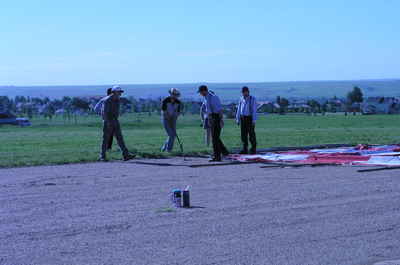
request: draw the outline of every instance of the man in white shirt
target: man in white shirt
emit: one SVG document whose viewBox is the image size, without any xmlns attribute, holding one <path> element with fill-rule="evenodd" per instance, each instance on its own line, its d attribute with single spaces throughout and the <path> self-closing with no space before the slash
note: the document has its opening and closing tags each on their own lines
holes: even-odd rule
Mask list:
<svg viewBox="0 0 400 265">
<path fill-rule="evenodd" d="M 257 105 L 256 98 L 250 95 L 249 87 L 245 86 L 242 89 L 242 96 L 239 101 L 236 116 L 236 120 L 237 124 L 241 126 L 241 137 L 243 145 L 243 149 L 241 150 L 240 154 L 249 154 L 248 144 L 250 138 L 251 145 L 250 154 L 256 154 L 256 148 L 257 144 L 255 130 L 255 126 L 257 118 Z"/>
</svg>

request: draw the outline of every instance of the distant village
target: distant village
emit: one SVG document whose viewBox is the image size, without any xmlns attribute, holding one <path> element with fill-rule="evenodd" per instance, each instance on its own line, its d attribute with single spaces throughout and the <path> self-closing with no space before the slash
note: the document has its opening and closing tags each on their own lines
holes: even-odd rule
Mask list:
<svg viewBox="0 0 400 265">
<path fill-rule="evenodd" d="M 361 114 L 367 115 L 378 114 L 400 114 L 400 97 L 370 97 L 364 98 L 361 88 L 355 87 L 345 98 L 334 97 L 329 99 L 287 99 L 282 97 L 278 97 L 274 100 L 262 100 L 258 101 L 258 113 L 295 114 L 324 115 L 327 113 Z M 21 117 L 25 117 L 31 119 L 38 115 L 51 120 L 54 117 L 61 116 L 67 120 L 73 120 L 80 116 L 95 115 L 93 109 L 96 103 L 100 100 L 102 96 L 82 97 L 64 97 L 60 99 L 55 99 L 18 96 L 14 98 L 10 98 L 6 96 L 0 96 L 0 120 Z M 161 112 L 161 98 L 155 99 L 138 99 L 133 97 L 121 98 L 121 111 L 122 115 L 126 113 L 148 113 L 149 115 L 156 114 Z M 199 100 L 184 100 L 184 106 L 183 114 L 199 114 L 202 102 Z M 234 118 L 237 102 L 224 104 L 225 113 L 228 118 Z"/>
</svg>

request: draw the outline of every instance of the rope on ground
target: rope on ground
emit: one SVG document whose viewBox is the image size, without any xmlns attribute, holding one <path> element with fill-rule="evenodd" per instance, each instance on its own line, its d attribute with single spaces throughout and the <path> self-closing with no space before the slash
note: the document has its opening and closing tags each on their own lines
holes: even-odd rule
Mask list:
<svg viewBox="0 0 400 265">
<path fill-rule="evenodd" d="M 376 171 L 391 170 L 400 169 L 400 166 L 394 166 L 390 167 L 390 166 L 388 167 L 375 168 L 367 169 L 361 169 L 356 172 L 362 173 L 365 172 L 372 172 Z"/>
</svg>

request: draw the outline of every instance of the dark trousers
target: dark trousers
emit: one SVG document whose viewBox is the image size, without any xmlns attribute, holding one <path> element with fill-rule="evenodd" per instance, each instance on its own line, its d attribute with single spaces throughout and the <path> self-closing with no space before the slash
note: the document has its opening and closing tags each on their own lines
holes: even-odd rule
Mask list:
<svg viewBox="0 0 400 265">
<path fill-rule="evenodd" d="M 220 138 L 222 128 L 221 125 L 221 117 L 217 114 L 211 114 L 210 123 L 212 138 L 213 149 L 214 155 L 213 155 L 215 159 L 220 159 L 222 154 L 226 155 L 230 153 L 228 151 L 226 148 Z"/>
<path fill-rule="evenodd" d="M 110 150 L 112 149 L 113 139 L 113 137 L 111 137 L 107 145 L 107 149 Z"/>
<path fill-rule="evenodd" d="M 122 134 L 119 122 L 118 120 L 113 120 L 111 121 L 104 121 L 103 124 L 103 139 L 101 149 L 101 158 L 105 158 L 106 156 L 106 152 L 111 139 L 112 139 L 114 135 L 116 139 L 119 146 L 123 153 L 124 157 L 128 155 L 130 153 L 125 145 Z"/>
<path fill-rule="evenodd" d="M 249 139 L 252 146 L 251 150 L 255 152 L 256 150 L 257 143 L 256 141 L 255 126 L 253 122 L 252 116 L 242 116 L 241 119 L 241 137 L 243 145 L 243 149 L 244 151 L 248 151 L 248 145 Z"/>
</svg>

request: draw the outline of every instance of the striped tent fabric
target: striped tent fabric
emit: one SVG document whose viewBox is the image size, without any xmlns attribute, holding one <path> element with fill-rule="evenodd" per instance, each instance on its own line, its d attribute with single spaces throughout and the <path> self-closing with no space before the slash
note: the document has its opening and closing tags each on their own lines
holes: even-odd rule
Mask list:
<svg viewBox="0 0 400 265">
<path fill-rule="evenodd" d="M 234 155 L 230 157 L 234 160 L 244 162 L 254 161 L 265 162 L 279 162 L 305 164 L 321 164 L 344 165 L 360 165 L 383 166 L 400 166 L 400 145 L 358 145 L 353 147 L 346 147 L 327 149 L 314 149 L 303 151 L 271 152 L 254 155 Z"/>
</svg>

